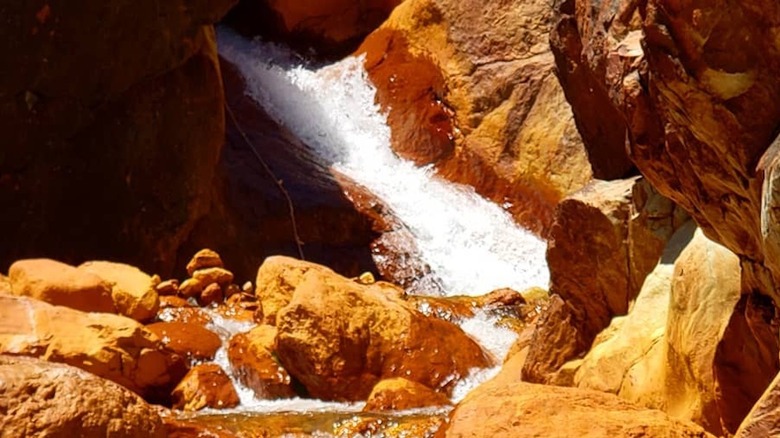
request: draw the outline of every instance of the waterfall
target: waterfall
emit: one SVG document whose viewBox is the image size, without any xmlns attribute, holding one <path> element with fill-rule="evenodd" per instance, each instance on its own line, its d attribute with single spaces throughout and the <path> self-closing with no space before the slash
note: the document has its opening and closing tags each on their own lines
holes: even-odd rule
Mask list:
<svg viewBox="0 0 780 438">
<path fill-rule="evenodd" d="M 420 281 L 435 283 L 437 289 L 448 295 L 480 295 L 506 286 L 519 291 L 535 286 L 546 288 L 549 276 L 545 259 L 546 244 L 531 233 L 518 226 L 502 208 L 476 194 L 472 188 L 443 180 L 429 167 L 419 167 L 398 157 L 392 150 L 386 117 L 375 103 L 375 89 L 368 79 L 361 58 L 351 57 L 321 68 L 310 68 L 285 47 L 259 41 L 249 41 L 226 29 L 220 29 L 218 35 L 220 54 L 239 69 L 247 84 L 246 94 L 263 106 L 269 115 L 308 145 L 322 162 L 367 188 L 384 203 L 408 226 L 414 237 L 422 259 L 431 267 L 431 277 Z M 461 328 L 501 361 L 516 338 L 514 331 L 500 327 L 483 313 L 461 323 Z M 477 370 L 456 389 L 454 399 L 458 400 L 471 388 L 497 372 L 496 368 L 491 370 Z M 242 399 L 245 404 L 250 402 L 244 392 Z"/>
</svg>

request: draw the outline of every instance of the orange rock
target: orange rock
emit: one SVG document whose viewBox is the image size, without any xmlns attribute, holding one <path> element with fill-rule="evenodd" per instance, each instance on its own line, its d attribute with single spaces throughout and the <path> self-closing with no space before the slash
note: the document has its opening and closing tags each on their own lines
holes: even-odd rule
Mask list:
<svg viewBox="0 0 780 438">
<path fill-rule="evenodd" d="M 8 295 L 12 294 L 12 290 L 10 280 L 5 276 L 1 274 L 0 275 L 0 294 L 4 294 Z"/>
<path fill-rule="evenodd" d="M 125 264 L 102 261 L 85 262 L 77 268 L 83 271 L 94 274 L 111 285 L 111 294 L 118 313 L 141 322 L 147 321 L 154 318 L 159 308 L 159 297 L 152 282 L 152 277 L 135 267 Z"/>
<path fill-rule="evenodd" d="M 189 306 L 187 307 L 177 307 L 169 308 L 161 312 L 159 319 L 168 322 L 193 323 L 201 326 L 205 326 L 212 321 L 212 318 L 202 310 L 196 307 Z"/>
<path fill-rule="evenodd" d="M 159 296 L 173 296 L 177 294 L 179 288 L 179 284 L 178 280 L 174 279 L 163 281 L 155 285 L 155 289 Z"/>
<path fill-rule="evenodd" d="M 230 379 L 219 365 L 207 363 L 198 365 L 192 368 L 173 391 L 172 396 L 174 403 L 173 408 L 189 411 L 195 411 L 205 408 L 229 408 L 237 406 L 240 402 L 238 395 Z"/>
<path fill-rule="evenodd" d="M 218 253 L 209 249 L 202 249 L 196 253 L 188 263 L 186 267 L 187 273 L 191 276 L 193 276 L 194 272 L 201 269 L 214 268 L 223 268 L 224 266 L 221 258 Z"/>
<path fill-rule="evenodd" d="M 166 396 L 185 371 L 181 358 L 165 348 L 157 337 L 134 320 L 117 315 L 102 313 L 87 313 L 23 297 L 0 296 L 0 354 L 26 355 L 71 365 L 120 384 L 146 397 Z"/>
<path fill-rule="evenodd" d="M 201 281 L 191 278 L 184 281 L 180 286 L 178 292 L 182 297 L 187 298 L 195 298 L 199 296 L 202 292 L 205 286 Z"/>
<path fill-rule="evenodd" d="M 431 406 L 442 406 L 449 405 L 450 401 L 446 396 L 431 389 L 419 383 L 402 378 L 392 378 L 383 380 L 376 384 L 370 394 L 363 411 L 372 411 L 403 410 Z"/>
<path fill-rule="evenodd" d="M 146 326 L 146 329 L 155 334 L 162 342 L 166 346 L 178 354 L 191 360 L 199 361 L 213 359 L 217 350 L 221 347 L 222 343 L 218 335 L 205 328 L 200 324 L 192 322 L 158 322 Z"/>
<path fill-rule="evenodd" d="M 201 282 L 202 284 L 207 286 L 214 283 L 218 284 L 221 286 L 228 286 L 233 280 L 233 274 L 229 271 L 223 268 L 213 267 L 215 268 L 206 268 L 195 271 L 192 275 L 192 278 Z"/>
<path fill-rule="evenodd" d="M 159 311 L 168 308 L 179 308 L 194 307 L 191 303 L 185 299 L 177 296 L 160 296 L 160 306 Z"/>
<path fill-rule="evenodd" d="M 35 436 L 60 437 L 150 437 L 161 438 L 169 436 L 156 409 L 125 388 L 74 367 L 24 357 L 0 356 L 0 380 L 3 386 L 0 398 L 0 408 L 4 414 L 0 418 L 0 429 L 5 437 L 31 437 Z"/>
<path fill-rule="evenodd" d="M 63 306 L 87 312 L 98 312 L 113 313 L 115 309 L 111 293 L 111 285 L 103 280 L 97 275 L 79 270 L 72 266 L 49 259 L 29 259 L 15 262 L 9 269 L 9 279 L 14 294 L 34 298 L 55 305 Z"/>
<path fill-rule="evenodd" d="M 205 307 L 215 303 L 219 303 L 223 301 L 224 297 L 222 290 L 219 284 L 215 283 L 211 283 L 205 288 L 197 298 L 199 306 Z"/>
<path fill-rule="evenodd" d="M 554 60 L 549 48 L 548 37 L 553 24 L 553 11 L 548 2 L 537 0 L 516 1 L 510 5 L 496 1 L 486 2 L 477 7 L 468 2 L 449 0 L 411 0 L 399 5 L 381 27 L 367 37 L 357 53 L 366 55 L 365 67 L 377 88 L 377 100 L 388 113 L 388 123 L 392 129 L 393 148 L 400 155 L 419 164 L 433 164 L 444 178 L 473 186 L 483 196 L 508 205 L 518 221 L 541 233 L 551 224 L 553 209 L 559 200 L 585 185 L 592 175 L 586 152 L 576 128 L 572 114 L 554 74 Z"/>
<path fill-rule="evenodd" d="M 364 400 L 378 381 L 392 377 L 403 377 L 447 394 L 461 377 L 466 376 L 472 368 L 487 367 L 490 362 L 476 343 L 453 324 L 434 318 L 426 317 L 400 298 L 384 291 L 380 283 L 364 286 L 334 274 L 312 269 L 304 274 L 289 303 L 277 316 L 276 348 L 280 360 L 289 373 L 303 384 L 312 396 L 327 400 Z M 296 270 L 301 266 L 292 262 L 289 269 Z"/>
<path fill-rule="evenodd" d="M 324 266 L 284 256 L 273 256 L 267 258 L 259 268 L 257 273 L 255 294 L 261 302 L 264 314 L 263 323 L 276 326 L 276 315 L 278 311 L 289 303 L 295 289 L 301 282 L 305 273 L 311 270 L 315 270 L 327 273 L 335 274 L 332 270 Z"/>
<path fill-rule="evenodd" d="M 276 327 L 261 325 L 248 332 L 236 335 L 231 339 L 228 349 L 228 356 L 232 366 L 240 381 L 255 392 L 256 396 L 263 399 L 272 399 L 293 397 L 295 394 L 291 386 L 291 377 L 275 358 L 275 347 Z"/>
</svg>

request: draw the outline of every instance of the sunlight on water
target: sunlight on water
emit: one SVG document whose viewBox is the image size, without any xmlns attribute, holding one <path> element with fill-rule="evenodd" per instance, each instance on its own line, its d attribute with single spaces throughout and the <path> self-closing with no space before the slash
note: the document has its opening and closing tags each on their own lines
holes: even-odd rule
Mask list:
<svg viewBox="0 0 780 438">
<path fill-rule="evenodd" d="M 250 42 L 224 29 L 219 32 L 220 54 L 239 68 L 248 83 L 248 94 L 262 105 L 270 115 L 314 149 L 323 161 L 365 186 L 391 208 L 413 233 L 424 261 L 428 263 L 447 295 L 461 294 L 479 295 L 505 286 L 521 291 L 532 286 L 547 287 L 548 275 L 545 260 L 545 243 L 515 224 L 510 215 L 495 204 L 479 196 L 470 188 L 450 183 L 435 177 L 431 169 L 415 167 L 411 162 L 400 159 L 390 150 L 390 133 L 385 117 L 374 103 L 375 90 L 368 80 L 361 59 L 351 57 L 332 65 L 314 71 L 294 64 L 298 61 L 283 48 L 262 42 Z"/>
</svg>

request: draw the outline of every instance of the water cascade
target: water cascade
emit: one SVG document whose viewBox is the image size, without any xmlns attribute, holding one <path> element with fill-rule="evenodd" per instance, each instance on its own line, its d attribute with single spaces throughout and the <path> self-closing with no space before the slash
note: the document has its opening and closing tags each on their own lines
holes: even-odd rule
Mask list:
<svg viewBox="0 0 780 438">
<path fill-rule="evenodd" d="M 517 225 L 501 207 L 477 195 L 473 189 L 439 179 L 432 168 L 421 168 L 395 155 L 390 147 L 390 131 L 384 115 L 374 101 L 375 89 L 367 78 L 362 59 L 353 57 L 319 68 L 308 68 L 303 61 L 284 47 L 259 41 L 249 41 L 224 28 L 219 33 L 220 54 L 239 69 L 247 84 L 247 95 L 263 106 L 269 115 L 308 145 L 324 164 L 351 178 L 368 189 L 388 206 L 411 230 L 423 260 L 432 268 L 429 278 L 420 279 L 415 290 L 430 283 L 429 291 L 449 295 L 480 295 L 505 286 L 520 291 L 533 286 L 547 287 L 548 273 L 544 257 L 545 243 Z M 326 403 L 308 400 L 256 401 L 251 392 L 236 382 L 242 403 L 240 412 L 310 411 L 327 410 L 354 412 L 361 408 L 361 404 Z M 461 327 L 500 362 L 516 338 L 514 331 L 499 326 L 485 314 L 461 322 Z M 476 370 L 457 387 L 453 396 L 454 402 L 460 399 L 472 388 L 498 371 L 494 370 Z M 211 328 L 226 340 L 233 334 L 250 328 L 212 314 Z M 226 369 L 230 369 L 224 348 L 217 355 L 217 362 Z"/>
</svg>

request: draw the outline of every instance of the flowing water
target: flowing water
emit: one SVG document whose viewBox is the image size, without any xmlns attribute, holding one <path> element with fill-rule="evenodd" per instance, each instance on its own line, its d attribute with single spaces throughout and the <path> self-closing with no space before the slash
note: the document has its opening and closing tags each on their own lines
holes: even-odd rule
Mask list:
<svg viewBox="0 0 780 438">
<path fill-rule="evenodd" d="M 368 189 L 392 210 L 412 231 L 422 259 L 432 268 L 429 277 L 420 279 L 415 290 L 430 284 L 428 290 L 447 295 L 480 295 L 502 287 L 508 287 L 521 291 L 533 286 L 547 287 L 548 273 L 545 261 L 545 243 L 517 225 L 501 207 L 479 196 L 470 188 L 450 183 L 437 177 L 432 168 L 421 168 L 396 156 L 390 148 L 390 131 L 385 117 L 374 102 L 375 90 L 367 78 L 362 59 L 351 57 L 321 68 L 311 68 L 284 47 L 257 41 L 250 41 L 222 28 L 219 35 L 220 54 L 239 69 L 247 84 L 246 94 L 263 106 L 270 116 L 297 136 L 327 165 L 351 178 Z M 242 404 L 235 412 L 245 416 L 251 413 L 261 413 L 267 416 L 275 412 L 296 413 L 302 416 L 324 413 L 339 415 L 340 421 L 347 421 L 362 408 L 362 404 L 341 404 L 307 400 L 256 401 L 249 390 L 238 385 Z M 461 322 L 461 327 L 500 362 L 516 338 L 514 331 L 500 327 L 486 314 Z M 470 389 L 497 372 L 497 368 L 489 370 L 476 370 L 457 387 L 453 395 L 454 402 L 461 399 Z M 213 315 L 212 328 L 226 340 L 234 333 L 245 331 L 249 328 Z M 217 361 L 229 371 L 225 350 L 218 352 Z M 418 418 L 420 412 L 400 413 L 398 418 Z"/>
</svg>

